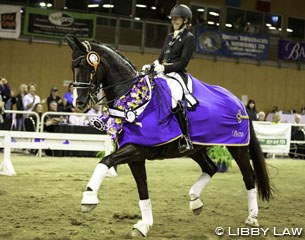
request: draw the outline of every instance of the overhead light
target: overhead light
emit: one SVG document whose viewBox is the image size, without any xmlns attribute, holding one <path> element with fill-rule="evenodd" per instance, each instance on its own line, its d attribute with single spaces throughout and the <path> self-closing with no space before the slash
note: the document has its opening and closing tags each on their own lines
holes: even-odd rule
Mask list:
<svg viewBox="0 0 305 240">
<path fill-rule="evenodd" d="M 147 6 L 148 5 L 140 4 L 136 4 L 136 7 L 141 8 L 146 8 Z"/>
<path fill-rule="evenodd" d="M 225 26 L 231 28 L 232 26 L 232 24 L 228 23 L 226 23 Z"/>
<path fill-rule="evenodd" d="M 112 4 L 103 4 L 102 7 L 105 8 L 114 8 L 114 5 Z"/>
<path fill-rule="evenodd" d="M 138 17 L 133 18 L 138 21 L 142 20 Z"/>
<path fill-rule="evenodd" d="M 210 25 L 213 25 L 216 24 L 212 21 L 211 21 L 206 22 Z"/>
<path fill-rule="evenodd" d="M 217 21 L 216 25 L 219 26 L 220 25 Z"/>
<path fill-rule="evenodd" d="M 293 32 L 293 29 L 291 29 L 287 28 L 286 31 L 289 32 Z"/>
<path fill-rule="evenodd" d="M 270 31 L 271 30 L 275 30 L 276 28 L 272 26 L 269 26 Z"/>
<path fill-rule="evenodd" d="M 199 8 L 198 7 L 197 12 L 203 12 L 206 11 L 202 8 Z"/>
<path fill-rule="evenodd" d="M 280 31 L 282 31 L 282 29 L 280 28 L 277 29 Z"/>
<path fill-rule="evenodd" d="M 20 13 L 23 13 L 23 10 L 21 8 Z"/>
<path fill-rule="evenodd" d="M 156 6 L 151 6 L 152 11 L 153 10 L 156 10 Z"/>
<path fill-rule="evenodd" d="M 268 27 L 269 27 L 273 26 L 269 23 L 266 23 L 267 28 Z"/>
<path fill-rule="evenodd" d="M 88 4 L 88 8 L 98 8 L 99 6 L 99 4 Z"/>
<path fill-rule="evenodd" d="M 41 2 L 39 3 L 40 7 L 46 7 L 46 3 L 45 2 Z"/>
<path fill-rule="evenodd" d="M 52 4 L 51 3 L 47 3 L 47 7 L 52 7 Z"/>
<path fill-rule="evenodd" d="M 209 11 L 209 14 L 215 16 L 219 16 L 219 13 L 211 11 L 210 13 Z"/>
</svg>

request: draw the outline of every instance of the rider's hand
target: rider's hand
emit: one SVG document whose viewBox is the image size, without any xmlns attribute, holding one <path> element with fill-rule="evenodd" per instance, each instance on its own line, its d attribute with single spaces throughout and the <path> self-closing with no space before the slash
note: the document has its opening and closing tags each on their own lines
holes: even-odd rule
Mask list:
<svg viewBox="0 0 305 240">
<path fill-rule="evenodd" d="M 151 65 L 149 64 L 144 64 L 146 65 L 143 65 L 142 70 L 144 73 L 145 71 L 145 73 L 150 71 L 151 69 Z"/>
<path fill-rule="evenodd" d="M 154 68 L 154 72 L 157 74 L 164 72 L 165 67 L 161 64 L 156 64 Z"/>
</svg>

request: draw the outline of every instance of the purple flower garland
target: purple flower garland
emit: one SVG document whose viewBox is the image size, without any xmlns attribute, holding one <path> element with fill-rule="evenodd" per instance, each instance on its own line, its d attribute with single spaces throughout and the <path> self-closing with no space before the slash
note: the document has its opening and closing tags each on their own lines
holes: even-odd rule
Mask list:
<svg viewBox="0 0 305 240">
<path fill-rule="evenodd" d="M 122 96 L 114 102 L 114 107 L 118 109 L 123 111 L 127 109 L 134 109 L 146 103 L 149 99 L 150 94 L 148 86 L 146 82 L 146 77 L 139 80 L 132 88 L 127 94 Z M 115 141 L 117 140 L 118 136 L 122 131 L 124 122 L 127 122 L 123 118 L 113 117 L 110 116 L 108 108 L 104 107 L 102 110 L 102 115 L 97 118 L 103 126 L 102 130 L 106 130 L 107 134 L 110 135 L 112 140 Z M 153 89 L 153 83 L 151 83 L 152 87 Z"/>
</svg>

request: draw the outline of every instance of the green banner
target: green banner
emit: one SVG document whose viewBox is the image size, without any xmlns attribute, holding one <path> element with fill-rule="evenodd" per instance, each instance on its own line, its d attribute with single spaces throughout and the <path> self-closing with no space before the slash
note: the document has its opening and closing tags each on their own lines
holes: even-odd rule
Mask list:
<svg viewBox="0 0 305 240">
<path fill-rule="evenodd" d="M 25 10 L 25 14 L 23 30 L 23 34 L 26 35 L 54 38 L 64 38 L 66 34 L 70 34 L 75 36 L 79 38 L 88 39 L 95 39 L 96 19 L 96 15 L 92 14 L 87 14 L 61 11 L 44 9 L 26 7 Z"/>
</svg>

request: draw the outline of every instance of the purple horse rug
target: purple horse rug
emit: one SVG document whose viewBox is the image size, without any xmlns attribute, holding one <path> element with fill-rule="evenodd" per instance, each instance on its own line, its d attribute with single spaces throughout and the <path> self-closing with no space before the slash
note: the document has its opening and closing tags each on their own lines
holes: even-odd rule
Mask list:
<svg viewBox="0 0 305 240">
<path fill-rule="evenodd" d="M 249 141 L 249 120 L 243 103 L 235 96 L 224 88 L 217 86 L 207 84 L 196 79 L 191 76 L 193 84 L 193 94 L 199 102 L 199 104 L 194 111 L 187 111 L 189 122 L 189 129 L 190 137 L 194 144 L 209 145 L 248 145 Z M 153 146 L 165 144 L 178 138 L 182 135 L 177 119 L 171 112 L 171 101 L 170 90 L 164 78 L 156 77 L 154 80 L 154 87 L 152 91 L 151 99 L 143 112 L 138 117 L 135 123 L 124 122 L 122 126 L 122 130 L 118 135 L 118 143 L 120 147 L 130 143 L 147 146 Z"/>
</svg>

